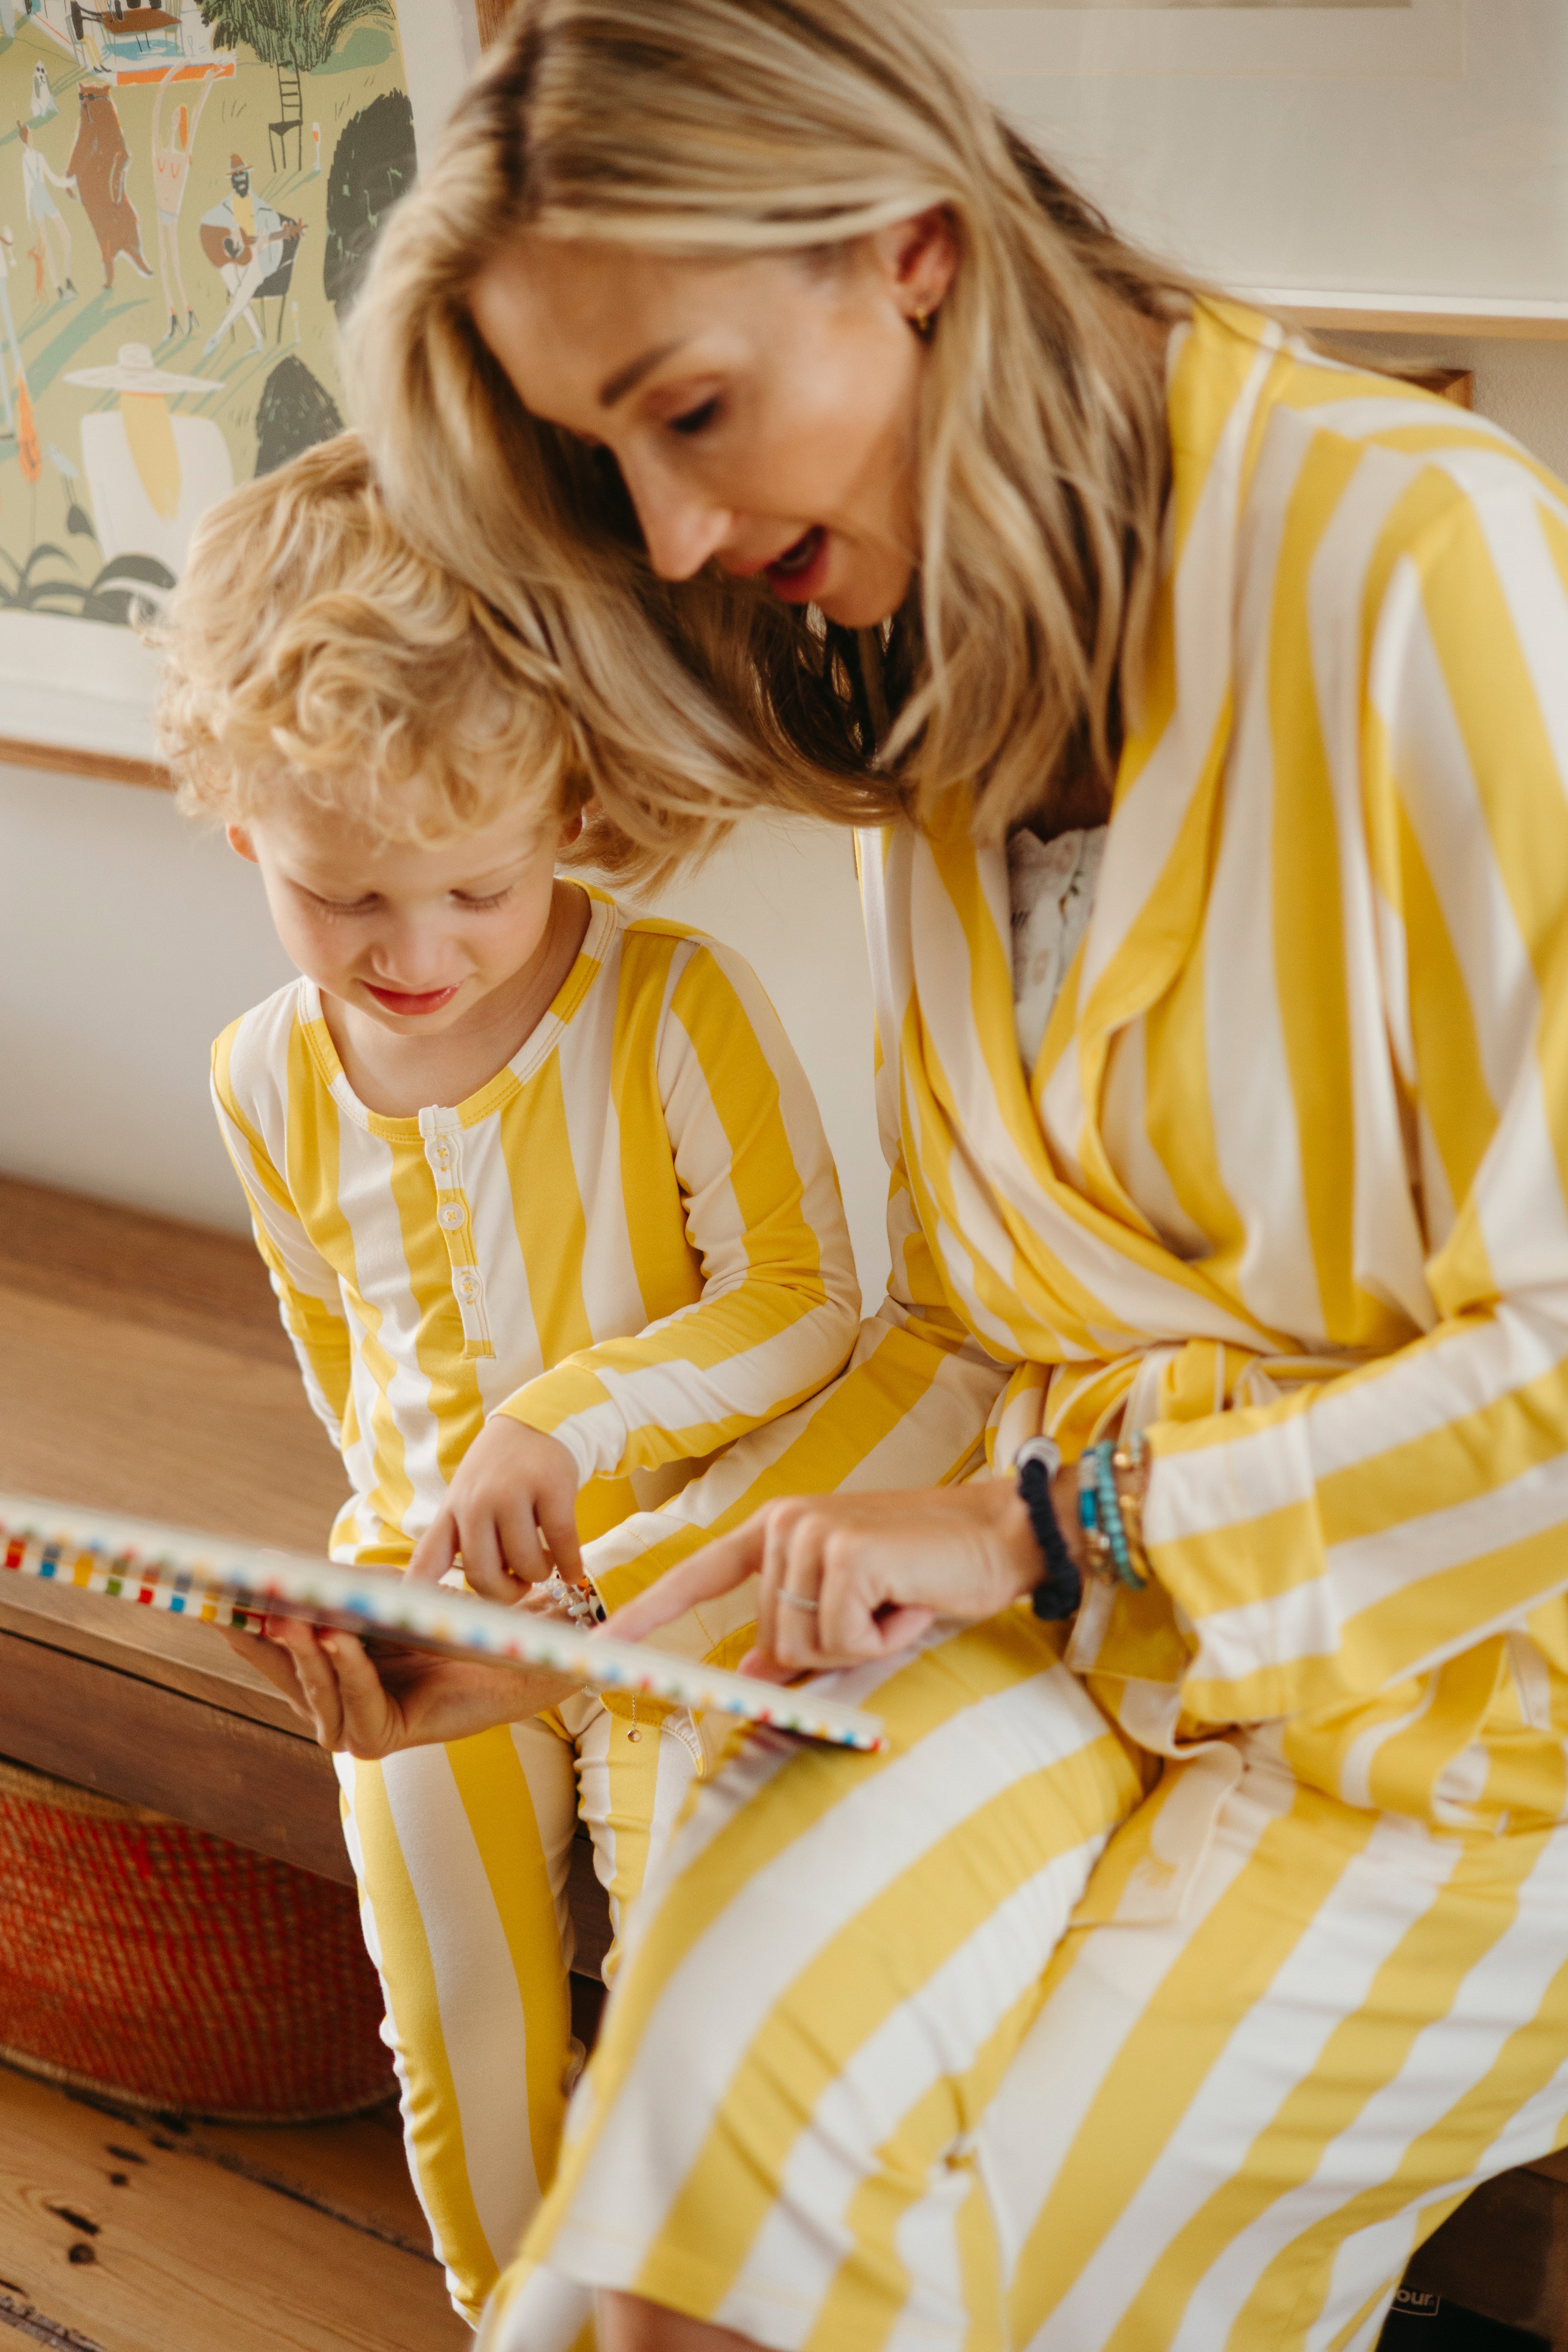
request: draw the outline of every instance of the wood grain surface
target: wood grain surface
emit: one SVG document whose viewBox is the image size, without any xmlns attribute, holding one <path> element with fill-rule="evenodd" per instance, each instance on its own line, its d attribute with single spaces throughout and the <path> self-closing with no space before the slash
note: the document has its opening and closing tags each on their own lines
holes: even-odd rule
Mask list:
<svg viewBox="0 0 1568 2352">
<path fill-rule="evenodd" d="M 1415 2254 L 1405 2273 L 1405 2284 L 1516 2330 L 1554 2352 L 1568 2352 L 1568 2175 L 1560 2158 L 1502 2174 L 1476 2189 Z"/>
<path fill-rule="evenodd" d="M 76 1655 L 0 1633 L 0 1754 L 130 1803 L 149 1806 L 175 1819 L 344 1884 L 354 1882 L 342 1834 L 337 1782 L 329 1759 L 310 1739 L 278 1730 Z"/>
<path fill-rule="evenodd" d="M 406 2176 L 397 2129 L 384 2119 L 293 2129 L 176 2128 L 114 2113 L 6 2069 L 0 2069 L 0 2323 L 67 2352 L 456 2352 L 473 2338 L 452 2310 Z"/>
<path fill-rule="evenodd" d="M 321 1552 L 346 1489 L 342 1465 L 306 1402 L 296 1369 L 221 1341 L 189 1339 L 156 1326 L 34 1296 L 0 1281 L 0 1485 L 9 1490 L 141 1516 L 293 1549 Z"/>
<path fill-rule="evenodd" d="M 275 1686 L 234 1650 L 216 1628 L 191 1622 L 155 1609 L 128 1606 L 121 1601 L 14 1574 L 0 1577 L 0 1630 L 107 1665 L 298 1737 L 306 1736 L 307 1727 Z"/>
</svg>

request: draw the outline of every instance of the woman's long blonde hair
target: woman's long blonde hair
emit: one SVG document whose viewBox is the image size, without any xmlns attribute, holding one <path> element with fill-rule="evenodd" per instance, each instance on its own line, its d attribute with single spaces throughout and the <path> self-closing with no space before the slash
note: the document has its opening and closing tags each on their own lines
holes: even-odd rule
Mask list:
<svg viewBox="0 0 1568 2352">
<path fill-rule="evenodd" d="M 657 867 L 702 846 L 744 809 L 767 803 L 857 822 L 923 808 L 955 782 L 972 786 L 983 838 L 1047 807 L 1066 779 L 1111 772 L 1126 655 L 1138 646 L 1154 577 L 1169 456 L 1158 345 L 1138 320 L 1170 320 L 1184 308 L 1190 284 L 1127 244 L 1003 123 L 970 78 L 926 0 L 520 0 L 505 36 L 458 106 L 432 165 L 388 225 L 349 336 L 357 410 L 398 521 L 507 616 L 541 679 L 579 714 L 606 824 L 597 846 L 612 864 Z M 614 464 L 524 410 L 474 326 L 470 294 L 485 266 L 519 230 L 705 257 L 816 249 L 861 236 L 940 205 L 957 234 L 959 267 L 933 329 L 921 393 L 918 600 L 884 630 L 853 635 L 710 570 L 680 584 L 656 578 Z"/>
</svg>

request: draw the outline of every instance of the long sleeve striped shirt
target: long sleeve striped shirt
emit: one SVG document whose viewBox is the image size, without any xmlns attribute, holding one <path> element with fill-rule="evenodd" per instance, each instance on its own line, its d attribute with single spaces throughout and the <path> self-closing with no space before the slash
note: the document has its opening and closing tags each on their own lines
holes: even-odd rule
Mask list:
<svg viewBox="0 0 1568 2352">
<path fill-rule="evenodd" d="M 1149 1430 L 1154 1460 L 1144 1524 L 1155 1580 L 1142 1596 L 1101 1590 L 1079 1618 L 1070 1660 L 1142 1744 L 1165 1754 L 1259 1724 L 1298 1777 L 1350 1803 L 1410 1812 L 1462 1830 L 1568 1818 L 1568 492 L 1486 420 L 1319 357 L 1250 311 L 1205 302 L 1173 342 L 1169 398 L 1173 483 L 1165 565 L 1090 921 L 1028 1076 L 1014 1029 L 1005 856 L 974 848 L 963 792 L 923 836 L 902 825 L 862 843 L 862 874 L 893 1171 L 893 1296 L 837 1388 L 742 1447 L 667 1510 L 627 1522 L 595 1555 L 626 1591 L 772 1492 L 894 1483 L 889 1466 L 959 1475 L 982 1432 L 997 1467 L 1043 1423 L 1074 1452 L 1126 1409 Z"/>
<path fill-rule="evenodd" d="M 856 1333 L 859 1297 L 833 1164 L 808 1083 L 755 976 L 731 950 L 667 922 L 630 919 L 596 889 L 581 952 L 547 1014 L 509 1065 L 466 1102 L 395 1118 L 366 1110 L 349 1087 L 312 983 L 294 982 L 226 1030 L 213 1051 L 214 1101 L 312 1403 L 341 1450 L 353 1490 L 331 1534 L 336 1559 L 401 1567 L 441 1506 L 449 1480 L 485 1419 L 498 1411 L 558 1438 L 578 1465 L 580 1532 L 587 1539 L 677 1489 L 708 1456 L 806 1399 L 843 1365 Z"/>
</svg>

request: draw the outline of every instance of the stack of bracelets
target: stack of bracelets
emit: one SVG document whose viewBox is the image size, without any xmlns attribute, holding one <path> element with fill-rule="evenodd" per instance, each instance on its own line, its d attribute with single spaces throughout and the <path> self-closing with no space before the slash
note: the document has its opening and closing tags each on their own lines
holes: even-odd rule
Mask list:
<svg viewBox="0 0 1568 2352">
<path fill-rule="evenodd" d="M 1078 1466 L 1078 1514 L 1090 1572 L 1141 1591 L 1148 1581 L 1149 1565 L 1142 1538 L 1142 1514 L 1150 1467 L 1149 1448 L 1142 1432 L 1133 1432 L 1122 1439 L 1100 1441 L 1085 1449 Z M 1050 1621 L 1073 1615 L 1082 1600 L 1082 1581 L 1058 1522 L 1050 1494 L 1051 1480 L 1063 1457 L 1053 1440 L 1042 1437 L 1026 1442 L 1016 1457 L 1018 1484 L 1047 1570 L 1031 1598 L 1035 1614 Z"/>
</svg>

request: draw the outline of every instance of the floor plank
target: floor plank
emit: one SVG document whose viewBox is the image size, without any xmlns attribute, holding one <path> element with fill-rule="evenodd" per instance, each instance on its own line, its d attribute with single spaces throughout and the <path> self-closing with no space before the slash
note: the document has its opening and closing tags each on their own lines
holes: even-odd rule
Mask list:
<svg viewBox="0 0 1568 2352">
<path fill-rule="evenodd" d="M 0 2069 L 0 2328 L 68 2350 L 73 2336 L 102 2352 L 456 2352 L 473 2339 L 448 2305 L 439 2266 L 413 2246 L 424 2237 L 395 2132 L 384 2119 L 294 2131 L 179 2130 L 112 2114 L 9 2070 Z"/>
<path fill-rule="evenodd" d="M 431 2236 L 408 2175 L 400 2121 L 392 2105 L 371 2115 L 328 2126 L 228 2126 L 205 2123 L 142 2126 L 155 2145 L 173 2137 L 184 2152 L 317 2206 L 320 2210 L 425 2258 L 431 2254 Z"/>
</svg>

